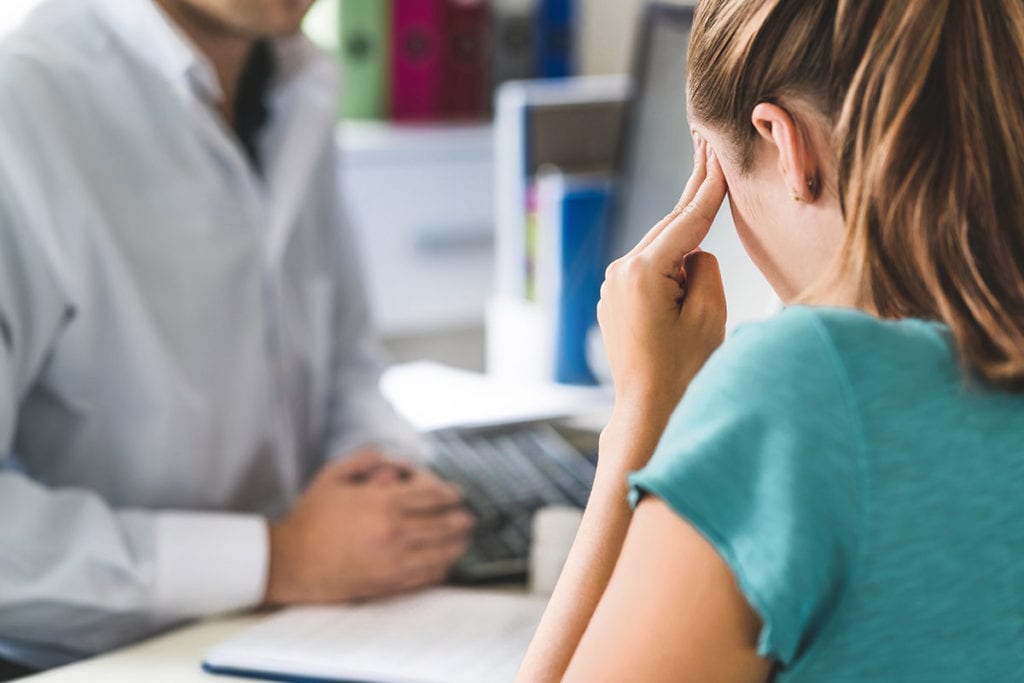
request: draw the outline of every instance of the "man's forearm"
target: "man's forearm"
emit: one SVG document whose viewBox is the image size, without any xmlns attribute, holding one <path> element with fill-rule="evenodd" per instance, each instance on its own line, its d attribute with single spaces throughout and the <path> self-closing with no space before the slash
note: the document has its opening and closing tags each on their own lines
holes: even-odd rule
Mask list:
<svg viewBox="0 0 1024 683">
<path fill-rule="evenodd" d="M 116 647 L 154 632 L 178 620 L 258 605 L 264 589 L 267 555 L 265 522 L 257 516 L 216 513 L 188 513 L 114 509 L 96 494 L 80 489 L 48 489 L 18 473 L 0 473 L 0 546 L 10 549 L 11 560 L 0 574 L 0 637 L 16 643 L 32 643 L 35 651 L 22 659 L 43 668 Z"/>
</svg>

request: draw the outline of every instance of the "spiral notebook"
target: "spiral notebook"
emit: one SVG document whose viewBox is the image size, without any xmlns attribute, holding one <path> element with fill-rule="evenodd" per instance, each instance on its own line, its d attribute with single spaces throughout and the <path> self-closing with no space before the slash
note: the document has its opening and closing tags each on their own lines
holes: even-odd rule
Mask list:
<svg viewBox="0 0 1024 683">
<path fill-rule="evenodd" d="M 326 607 L 296 607 L 283 610 L 208 651 L 201 666 L 211 673 L 299 683 L 339 682 L 380 683 L 468 683 L 512 681 L 546 605 L 546 598 L 523 594 L 469 589 L 438 588 L 411 595 L 353 605 Z"/>
</svg>

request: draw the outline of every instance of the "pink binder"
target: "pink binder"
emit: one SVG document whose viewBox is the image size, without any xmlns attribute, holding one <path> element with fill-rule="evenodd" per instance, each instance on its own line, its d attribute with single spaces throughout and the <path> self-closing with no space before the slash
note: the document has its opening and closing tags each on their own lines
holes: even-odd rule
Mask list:
<svg viewBox="0 0 1024 683">
<path fill-rule="evenodd" d="M 491 62 L 489 32 L 489 7 L 484 0 L 446 0 L 444 64 L 444 91 L 443 106 L 447 117 L 459 119 L 472 119 L 483 118 L 489 110 L 491 98 L 490 77 Z"/>
<path fill-rule="evenodd" d="M 392 18 L 393 22 L 391 99 L 392 117 L 396 120 L 427 120 L 441 118 L 443 113 L 443 90 L 444 0 L 393 0 Z"/>
</svg>

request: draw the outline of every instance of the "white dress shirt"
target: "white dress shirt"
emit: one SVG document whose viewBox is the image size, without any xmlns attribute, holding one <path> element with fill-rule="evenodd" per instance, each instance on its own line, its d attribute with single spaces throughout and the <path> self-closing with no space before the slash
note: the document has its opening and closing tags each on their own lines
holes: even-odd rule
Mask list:
<svg viewBox="0 0 1024 683">
<path fill-rule="evenodd" d="M 265 517 L 283 513 L 324 460 L 368 443 L 407 451 L 418 447 L 415 435 L 391 410 L 377 390 L 378 373 L 351 235 L 341 225 L 333 134 L 335 79 L 333 65 L 302 36 L 274 42 L 277 67 L 269 95 L 270 119 L 258 138 L 264 174 L 254 172 L 239 142 L 215 111 L 221 94 L 212 66 L 150 0 L 55 0 L 43 6 L 0 46 L 0 656 L 37 666 L 51 666 L 138 639 L 186 618 L 255 605 L 263 597 L 269 556 Z"/>
</svg>

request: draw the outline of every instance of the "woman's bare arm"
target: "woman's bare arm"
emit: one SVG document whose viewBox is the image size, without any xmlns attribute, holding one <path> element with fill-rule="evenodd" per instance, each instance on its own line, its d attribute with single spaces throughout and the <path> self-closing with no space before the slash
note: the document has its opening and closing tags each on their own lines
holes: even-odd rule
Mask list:
<svg viewBox="0 0 1024 683">
<path fill-rule="evenodd" d="M 704 141 L 695 135 L 695 169 L 675 209 L 648 233 L 632 251 L 608 267 L 597 312 L 616 389 L 616 409 L 602 436 L 596 481 L 578 535 L 547 610 L 525 658 L 518 678 L 519 682 L 540 683 L 561 680 L 612 577 L 632 516 L 627 497 L 627 474 L 648 463 L 668 419 L 691 381 L 723 338 L 725 319 L 725 299 L 716 259 L 698 250 L 725 198 L 727 188 L 720 164 Z"/>
<path fill-rule="evenodd" d="M 616 450 L 620 465 L 613 467 L 600 467 L 591 496 L 571 552 L 517 677 L 519 683 L 555 682 L 561 680 L 611 577 L 632 516 L 627 497 L 626 477 L 629 471 L 643 465 L 651 455 L 664 425 L 663 420 L 641 422 L 637 429 L 614 421 L 602 434 L 600 449 L 602 453 Z"/>
<path fill-rule="evenodd" d="M 714 549 L 694 528 L 659 499 L 647 498 L 639 505 L 611 580 L 562 680 L 567 682 L 638 681 L 649 683 L 688 681 L 703 683 L 763 683 L 771 676 L 772 662 L 757 655 L 756 646 L 761 626 L 759 618 L 743 597 L 728 566 Z"/>
</svg>

